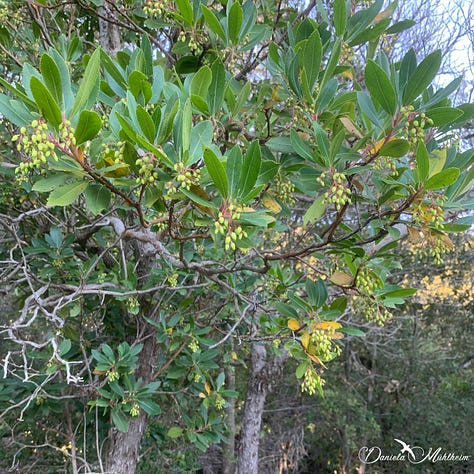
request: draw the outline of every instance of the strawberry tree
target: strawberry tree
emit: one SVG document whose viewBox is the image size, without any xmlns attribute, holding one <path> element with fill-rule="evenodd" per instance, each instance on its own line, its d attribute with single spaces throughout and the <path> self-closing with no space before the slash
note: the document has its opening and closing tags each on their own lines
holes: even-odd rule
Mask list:
<svg viewBox="0 0 474 474">
<path fill-rule="evenodd" d="M 178 439 L 201 450 L 228 438 L 226 406 L 244 393 L 226 385 L 226 366 L 241 367 L 258 343 L 280 360 L 293 357 L 301 390 L 314 394 L 323 391 L 325 366 L 335 364 L 347 338 L 364 336 L 359 321 L 383 324 L 390 320 L 393 310 L 416 291 L 391 281 L 391 272 L 399 267 L 397 249 L 404 238 L 423 239 L 427 251 L 437 263 L 451 246 L 450 233 L 466 231 L 472 222 L 461 213 L 472 208 L 473 150 L 461 148 L 455 132 L 474 116 L 472 104 L 453 106 L 450 98 L 460 84 L 460 78 L 443 87 L 433 85 L 442 60 L 440 50 L 418 61 L 413 50 L 393 65 L 378 45 L 381 34 L 393 34 L 410 25 L 391 22 L 394 4 L 383 10 L 382 0 L 350 9 L 345 1 L 335 0 L 331 12 L 312 4 L 305 11 L 268 4 L 275 16 L 266 18 L 263 7 L 251 2 L 228 1 L 225 5 L 179 0 L 172 2 L 122 2 L 128 45 L 114 57 L 101 47 L 92 48 L 79 32 L 70 39 L 57 35 L 16 70 L 2 76 L 1 123 L 9 137 L 1 174 L 11 196 L 21 196 L 22 203 L 2 207 L 2 233 L 9 236 L 1 251 L 5 285 L 14 289 L 13 308 L 1 322 L 3 379 L 0 385 L 1 416 L 15 416 L 42 437 L 37 420 L 64 411 L 64 422 L 47 427 L 59 433 L 66 449 L 58 448 L 75 469 L 133 473 L 144 433 L 164 447 Z M 364 53 L 361 71 L 346 57 L 355 47 Z M 88 22 L 95 7 L 78 12 Z M 79 44 L 87 54 L 75 54 Z M 98 449 L 107 439 L 107 452 Z M 242 454 L 239 469 L 246 472 Z"/>
</svg>

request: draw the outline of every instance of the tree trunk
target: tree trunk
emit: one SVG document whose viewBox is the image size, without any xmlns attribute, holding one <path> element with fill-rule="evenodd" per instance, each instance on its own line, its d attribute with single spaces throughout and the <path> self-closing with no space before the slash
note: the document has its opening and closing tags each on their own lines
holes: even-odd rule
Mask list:
<svg viewBox="0 0 474 474">
<path fill-rule="evenodd" d="M 147 425 L 147 414 L 141 410 L 138 417 L 129 419 L 129 430 L 125 433 L 120 432 L 116 429 L 112 428 L 109 433 L 109 445 L 107 455 L 107 474 L 134 474 L 139 460 L 141 441 L 142 437 Z M 153 333 L 143 341 L 144 346 L 139 356 L 137 370 L 135 375 L 137 379 L 141 377 L 144 385 L 151 381 L 155 367 L 153 362 L 157 357 L 157 353 L 158 347 Z"/>
<path fill-rule="evenodd" d="M 101 48 L 115 58 L 117 52 L 121 49 L 121 39 L 120 28 L 116 23 L 117 19 L 116 16 L 116 12 L 113 6 L 106 0 L 103 5 L 98 8 L 99 34 L 99 40 Z"/>
<path fill-rule="evenodd" d="M 258 464 L 259 458 L 258 454 L 261 423 L 262 419 L 265 401 L 267 396 L 271 390 L 273 381 L 278 377 L 288 356 L 286 352 L 267 360 L 267 352 L 265 346 L 258 343 L 254 343 L 252 349 L 252 360 L 242 423 L 239 452 L 237 467 L 237 474 L 258 474 Z"/>
<path fill-rule="evenodd" d="M 235 474 L 235 436 L 236 432 L 235 415 L 235 398 L 230 398 L 227 403 L 226 410 L 226 421 L 229 432 L 229 436 L 225 443 L 223 443 L 223 474 Z M 235 390 L 235 369 L 234 365 L 230 364 L 226 367 L 225 374 L 226 372 L 226 388 L 230 390 Z"/>
</svg>

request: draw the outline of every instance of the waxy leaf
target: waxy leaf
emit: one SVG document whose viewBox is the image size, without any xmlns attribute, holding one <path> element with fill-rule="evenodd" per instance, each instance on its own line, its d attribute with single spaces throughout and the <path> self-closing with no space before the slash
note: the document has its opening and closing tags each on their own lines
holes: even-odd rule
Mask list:
<svg viewBox="0 0 474 474">
<path fill-rule="evenodd" d="M 433 190 L 443 188 L 449 186 L 455 182 L 459 176 L 460 172 L 458 168 L 448 168 L 430 177 L 426 183 L 424 188 L 428 190 Z"/>
<path fill-rule="evenodd" d="M 429 175 L 429 167 L 430 165 L 428 152 L 424 143 L 420 141 L 417 146 L 416 155 L 417 170 L 418 176 L 418 181 L 423 184 L 427 179 Z"/>
<path fill-rule="evenodd" d="M 102 125 L 102 121 L 100 117 L 96 112 L 85 110 L 83 110 L 80 115 L 75 131 L 76 144 L 79 145 L 89 140 L 91 140 L 98 134 L 100 130 Z"/>
<path fill-rule="evenodd" d="M 49 196 L 47 202 L 47 206 L 66 206 L 72 204 L 88 186 L 90 182 L 83 180 L 79 181 L 76 181 L 72 183 L 61 186 L 52 191 Z"/>
<path fill-rule="evenodd" d="M 190 95 L 195 95 L 205 99 L 212 81 L 212 74 L 211 69 L 207 66 L 203 66 L 197 71 L 191 81 L 190 88 Z"/>
<path fill-rule="evenodd" d="M 36 103 L 41 113 L 53 126 L 58 127 L 62 120 L 62 115 L 59 107 L 55 100 L 47 88 L 37 77 L 33 76 L 30 81 L 30 88 Z"/>
<path fill-rule="evenodd" d="M 403 139 L 393 138 L 380 147 L 379 154 L 381 156 L 397 157 L 397 158 L 405 156 L 409 150 L 410 146 L 408 141 Z"/>
<path fill-rule="evenodd" d="M 407 83 L 403 97 L 403 105 L 411 104 L 431 83 L 438 71 L 441 64 L 442 56 L 440 50 L 436 50 L 425 58 L 416 68 L 410 76 Z"/>
<path fill-rule="evenodd" d="M 46 86 L 59 106 L 62 107 L 63 98 L 61 78 L 60 72 L 58 67 L 53 59 L 48 54 L 44 53 L 41 57 L 40 64 L 40 69 Z"/>
<path fill-rule="evenodd" d="M 207 169 L 216 187 L 225 199 L 228 195 L 228 182 L 226 173 L 223 165 L 219 159 L 215 154 L 212 149 L 206 147 L 204 151 L 204 161 Z"/>
<path fill-rule="evenodd" d="M 227 21 L 228 32 L 230 41 L 235 44 L 238 42 L 239 38 L 240 29 L 242 25 L 243 15 L 242 8 L 239 2 L 237 1 L 232 4 L 232 5 L 229 11 Z"/>
<path fill-rule="evenodd" d="M 212 10 L 203 4 L 201 2 L 200 6 L 207 25 L 211 31 L 212 31 L 217 35 L 224 41 L 226 41 L 226 35 L 224 30 L 222 26 Z"/>
<path fill-rule="evenodd" d="M 261 165 L 261 151 L 260 146 L 257 140 L 255 140 L 249 146 L 243 160 L 239 184 L 239 193 L 240 197 L 245 197 L 252 191 L 258 177 Z"/>
<path fill-rule="evenodd" d="M 346 0 L 334 0 L 333 6 L 334 20 L 334 24 L 336 32 L 336 35 L 340 36 L 344 33 L 346 25 L 347 18 L 346 5 Z"/>
<path fill-rule="evenodd" d="M 396 96 L 394 87 L 384 70 L 372 60 L 368 60 L 365 70 L 365 83 L 373 99 L 380 104 L 385 111 L 391 115 L 394 115 L 396 110 Z"/>
<path fill-rule="evenodd" d="M 99 47 L 91 56 L 88 63 L 81 83 L 78 90 L 70 115 L 72 117 L 84 107 L 91 99 L 91 97 L 97 88 L 99 80 L 99 73 L 101 57 L 101 51 Z"/>
</svg>

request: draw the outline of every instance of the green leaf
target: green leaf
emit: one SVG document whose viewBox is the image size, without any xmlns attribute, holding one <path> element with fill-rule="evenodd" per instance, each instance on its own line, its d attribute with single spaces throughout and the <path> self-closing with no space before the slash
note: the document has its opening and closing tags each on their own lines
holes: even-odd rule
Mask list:
<svg viewBox="0 0 474 474">
<path fill-rule="evenodd" d="M 99 74 L 101 56 L 101 51 L 99 47 L 94 52 L 90 58 L 76 96 L 70 115 L 72 117 L 78 113 L 91 99 L 96 89 L 98 90 Z"/>
<path fill-rule="evenodd" d="M 455 182 L 459 176 L 460 172 L 458 168 L 448 168 L 436 174 L 429 178 L 424 187 L 427 190 L 433 190 L 443 188 L 449 186 Z"/>
<path fill-rule="evenodd" d="M 225 199 L 228 195 L 228 181 L 226 173 L 223 165 L 219 159 L 215 154 L 212 149 L 206 147 L 204 151 L 204 161 L 207 169 L 216 187 Z"/>
<path fill-rule="evenodd" d="M 319 279 L 315 282 L 308 279 L 305 284 L 306 289 L 308 296 L 310 304 L 315 308 L 321 308 L 326 301 L 328 296 L 327 288 L 323 280 Z"/>
<path fill-rule="evenodd" d="M 323 77 L 321 81 L 320 88 L 322 89 L 329 80 L 333 77 L 335 69 L 339 60 L 340 55 L 341 51 L 342 38 L 340 36 L 335 42 L 332 48 L 330 57 L 326 65 L 326 69 L 324 73 Z"/>
<path fill-rule="evenodd" d="M 62 121 L 62 115 L 58 105 L 49 91 L 46 87 L 37 77 L 33 76 L 30 81 L 30 88 L 36 103 L 43 116 L 54 126 L 57 128 Z"/>
<path fill-rule="evenodd" d="M 203 66 L 196 72 L 191 81 L 190 88 L 190 95 L 196 95 L 200 97 L 205 99 L 207 95 L 210 86 L 212 82 L 212 74 L 211 69 L 207 66 Z"/>
<path fill-rule="evenodd" d="M 45 177 L 47 178 L 42 178 L 35 182 L 32 188 L 33 191 L 42 192 L 49 192 L 58 187 L 64 184 L 68 178 L 68 176 L 64 174 L 55 174 Z"/>
<path fill-rule="evenodd" d="M 62 357 L 63 356 L 68 353 L 71 348 L 72 344 L 70 339 L 64 339 L 61 343 L 59 347 L 59 353 Z"/>
<path fill-rule="evenodd" d="M 403 139 L 395 138 L 389 141 L 382 146 L 379 151 L 379 155 L 382 156 L 397 157 L 397 158 L 405 156 L 408 151 L 409 151 L 410 145 L 408 141 Z"/>
<path fill-rule="evenodd" d="M 322 44 L 319 32 L 316 28 L 306 42 L 302 55 L 302 67 L 306 74 L 307 85 L 311 93 L 313 92 L 319 75 L 322 55 Z"/>
<path fill-rule="evenodd" d="M 321 158 L 325 165 L 330 165 L 329 159 L 330 153 L 330 146 L 327 134 L 325 130 L 316 122 L 313 122 L 313 126 L 315 133 L 318 147 Z"/>
<path fill-rule="evenodd" d="M 75 136 L 77 145 L 80 145 L 85 142 L 93 139 L 98 134 L 101 129 L 102 125 L 102 121 L 100 117 L 97 113 L 93 111 L 83 110 L 80 114 L 79 119 L 75 131 Z"/>
<path fill-rule="evenodd" d="M 242 25 L 243 15 L 242 8 L 239 2 L 235 1 L 230 8 L 227 19 L 227 25 L 229 37 L 230 41 L 234 44 L 238 43 L 240 30 Z"/>
<path fill-rule="evenodd" d="M 366 334 L 362 331 L 358 329 L 349 327 L 342 327 L 344 328 L 339 328 L 338 331 L 339 332 L 354 336 L 360 337 L 364 337 L 365 335 Z"/>
<path fill-rule="evenodd" d="M 181 436 L 183 432 L 183 429 L 179 427 L 172 427 L 168 430 L 167 435 L 168 437 L 172 439 L 175 439 Z"/>
<path fill-rule="evenodd" d="M 442 55 L 440 50 L 436 50 L 425 58 L 416 68 L 410 76 L 405 89 L 403 97 L 403 105 L 411 104 L 431 83 L 435 77 L 441 65 Z"/>
<path fill-rule="evenodd" d="M 186 165 L 189 158 L 189 152 L 191 136 L 192 122 L 192 108 L 190 99 L 187 99 L 184 105 L 182 116 L 182 146 L 181 150 L 182 154 L 182 160 Z"/>
<path fill-rule="evenodd" d="M 201 2 L 200 6 L 207 25 L 211 31 L 218 35 L 226 43 L 226 35 L 224 30 L 222 26 L 212 10 L 203 4 Z"/>
<path fill-rule="evenodd" d="M 133 70 L 130 74 L 128 78 L 128 83 L 130 91 L 133 95 L 135 99 L 139 100 L 141 94 L 142 98 L 143 96 L 144 103 L 148 103 L 153 94 L 152 86 L 148 80 L 148 77 L 142 72 L 137 70 Z"/>
<path fill-rule="evenodd" d="M 238 191 L 238 186 L 240 179 L 241 170 L 242 164 L 242 153 L 240 147 L 236 144 L 230 151 L 227 158 L 226 169 L 226 173 L 229 185 L 229 190 L 230 196 L 234 198 L 237 197 Z"/>
<path fill-rule="evenodd" d="M 145 108 L 140 105 L 138 105 L 136 109 L 136 117 L 144 136 L 149 142 L 153 143 L 156 134 L 155 125 L 152 118 Z"/>
<path fill-rule="evenodd" d="M 111 412 L 112 416 L 112 420 L 115 426 L 120 432 L 124 432 L 124 433 L 128 432 L 129 426 L 129 424 L 126 416 L 122 410 L 121 411 L 121 406 L 117 406 L 113 408 Z"/>
<path fill-rule="evenodd" d="M 345 30 L 347 18 L 346 5 L 346 0 L 334 0 L 333 5 L 334 24 L 337 36 L 341 36 Z"/>
<path fill-rule="evenodd" d="M 0 105 L 1 115 L 9 121 L 16 125 L 20 127 L 30 124 L 34 117 L 28 110 L 23 103 L 16 100 L 12 100 L 7 96 L 3 94 L 0 94 Z"/>
<path fill-rule="evenodd" d="M 396 110 L 396 96 L 394 87 L 384 70 L 377 64 L 373 61 L 369 59 L 365 69 L 365 83 L 373 99 L 381 105 L 386 112 L 393 116 Z"/>
<path fill-rule="evenodd" d="M 429 165 L 430 167 L 429 159 L 429 155 L 425 145 L 422 141 L 419 141 L 416 152 L 416 159 L 418 178 L 419 183 L 425 183 L 429 176 Z"/>
<path fill-rule="evenodd" d="M 309 365 L 309 363 L 308 361 L 304 361 L 300 363 L 296 369 L 295 374 L 296 378 L 299 379 L 300 379 L 305 375 Z"/>
<path fill-rule="evenodd" d="M 100 184 L 92 183 L 86 188 L 84 193 L 85 201 L 86 206 L 92 214 L 96 215 L 109 207 L 111 196 L 111 192 L 104 186 Z"/>
<path fill-rule="evenodd" d="M 212 77 L 212 81 L 209 88 L 208 93 L 208 100 L 207 100 L 209 108 L 211 114 L 215 115 L 219 110 L 223 102 L 226 85 L 226 75 L 224 66 L 220 60 L 216 60 L 212 65 L 211 69 Z"/>
<path fill-rule="evenodd" d="M 81 181 L 76 181 L 72 183 L 61 186 L 52 191 L 49 196 L 47 202 L 47 206 L 65 206 L 69 205 L 77 199 L 80 195 L 87 187 L 90 182 L 83 180 Z"/>
<path fill-rule="evenodd" d="M 239 184 L 239 196 L 244 197 L 248 195 L 253 188 L 257 180 L 260 171 L 261 163 L 261 151 L 259 143 L 256 139 L 249 146 L 243 159 Z"/>
<path fill-rule="evenodd" d="M 303 221 L 304 226 L 309 225 L 307 224 L 312 224 L 320 218 L 324 213 L 326 209 L 327 204 L 326 203 L 323 195 L 320 195 L 307 210 L 305 213 Z"/>
<path fill-rule="evenodd" d="M 385 33 L 389 35 L 392 34 L 396 34 L 406 30 L 416 25 L 416 21 L 407 19 L 395 23 L 387 29 L 386 28 Z"/>
<path fill-rule="evenodd" d="M 457 108 L 445 107 L 439 107 L 428 110 L 426 114 L 433 122 L 432 127 L 442 127 L 449 124 L 453 122 L 464 114 L 463 110 Z"/>
<path fill-rule="evenodd" d="M 314 161 L 314 158 L 309 147 L 306 142 L 302 139 L 296 131 L 292 128 L 290 132 L 290 136 L 291 144 L 295 152 L 301 157 L 305 159 L 310 161 Z"/>
<path fill-rule="evenodd" d="M 44 53 L 41 57 L 40 64 L 40 70 L 44 80 L 46 86 L 59 106 L 61 107 L 63 102 L 62 84 L 59 69 L 54 60 L 48 54 Z"/>
<path fill-rule="evenodd" d="M 189 0 L 176 0 L 176 4 L 179 13 L 184 20 L 187 25 L 192 26 L 194 22 L 194 18 L 192 5 Z"/>
<path fill-rule="evenodd" d="M 157 415 L 161 414 L 161 407 L 156 403 L 148 399 L 140 399 L 139 397 L 138 401 L 138 405 L 149 415 Z"/>
</svg>

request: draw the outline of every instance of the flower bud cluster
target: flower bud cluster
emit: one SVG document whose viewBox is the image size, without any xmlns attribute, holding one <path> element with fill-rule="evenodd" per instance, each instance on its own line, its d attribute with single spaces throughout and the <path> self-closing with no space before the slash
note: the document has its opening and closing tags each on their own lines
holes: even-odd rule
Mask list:
<svg viewBox="0 0 474 474">
<path fill-rule="evenodd" d="M 116 145 L 111 147 L 111 145 L 107 143 L 103 143 L 102 146 L 101 156 L 104 158 L 108 158 L 113 160 L 114 164 L 123 163 L 125 143 L 120 141 L 115 144 Z"/>
<path fill-rule="evenodd" d="M 178 37 L 178 42 L 187 43 L 187 45 L 191 51 L 192 52 L 196 54 L 200 51 L 200 45 L 198 41 L 198 39 L 195 34 L 192 34 L 188 41 L 188 36 L 184 30 L 181 30 Z"/>
<path fill-rule="evenodd" d="M 155 170 L 156 158 L 154 155 L 148 153 L 141 157 L 137 159 L 135 163 L 139 168 L 138 172 L 139 176 L 136 178 L 136 183 L 144 186 L 148 184 L 152 184 L 158 179 L 158 174 Z"/>
<path fill-rule="evenodd" d="M 387 170 L 389 171 L 389 175 L 395 177 L 398 175 L 397 165 L 395 160 L 390 158 L 391 157 L 378 156 L 374 163 L 374 169 L 379 170 Z"/>
<path fill-rule="evenodd" d="M 143 8 L 144 13 L 150 17 L 165 17 L 163 18 L 170 17 L 171 11 L 174 7 L 172 3 L 165 0 L 146 0 L 145 4 Z"/>
<path fill-rule="evenodd" d="M 233 204 L 227 205 L 224 204 L 221 208 L 217 219 L 214 224 L 214 230 L 216 235 L 220 234 L 225 236 L 224 247 L 226 251 L 231 250 L 236 250 L 236 242 L 248 236 L 247 232 L 243 230 L 240 225 L 235 226 L 235 221 L 239 219 L 242 208 L 239 206 Z"/>
<path fill-rule="evenodd" d="M 383 284 L 379 277 L 372 272 L 368 267 L 361 267 L 358 272 L 356 278 L 355 283 L 359 293 L 370 296 L 373 295 L 374 291 L 383 286 Z"/>
<path fill-rule="evenodd" d="M 16 168 L 15 172 L 19 181 L 24 181 L 31 172 L 41 169 L 46 164 L 49 157 L 57 160 L 58 158 L 55 152 L 55 143 L 50 136 L 47 123 L 41 120 L 33 120 L 29 127 L 21 126 L 19 135 L 14 135 L 11 141 L 17 143 L 16 147 L 18 151 L 27 156 L 27 160 L 20 163 Z"/>
<path fill-rule="evenodd" d="M 168 190 L 168 195 L 172 195 L 176 193 L 179 188 L 181 188 L 189 191 L 192 186 L 198 186 L 200 182 L 201 174 L 200 169 L 195 169 L 188 167 L 182 162 L 179 162 L 174 164 L 174 171 L 177 173 L 175 179 L 177 183 L 170 186 Z"/>
<path fill-rule="evenodd" d="M 133 296 L 132 296 L 128 298 L 126 303 L 127 307 L 129 313 L 134 315 L 138 314 L 140 308 L 140 304 L 137 298 Z"/>
<path fill-rule="evenodd" d="M 425 113 L 418 114 L 414 113 L 414 107 L 410 105 L 402 108 L 400 113 L 401 121 L 406 123 L 403 128 L 405 136 L 412 146 L 416 146 L 419 141 L 424 141 L 425 137 L 425 128 L 429 128 L 434 124 L 433 120 L 427 117 Z"/>
<path fill-rule="evenodd" d="M 340 59 L 341 64 L 352 64 L 356 61 L 356 56 L 352 47 L 350 47 L 348 43 L 344 42 L 343 42 L 341 46 L 341 50 Z"/>
<path fill-rule="evenodd" d="M 74 130 L 71 125 L 70 121 L 65 118 L 59 126 L 59 131 L 61 142 L 66 148 L 69 148 L 76 145 L 76 140 Z"/>
<path fill-rule="evenodd" d="M 422 201 L 418 201 L 413 208 L 412 213 L 413 222 L 416 224 L 427 224 L 439 230 L 444 229 L 444 216 L 443 205 L 447 197 L 440 195 L 432 195 L 429 202 Z"/>
<path fill-rule="evenodd" d="M 139 414 L 139 406 L 137 402 L 134 402 L 131 407 L 129 412 L 130 416 L 135 417 L 137 417 Z"/>
<path fill-rule="evenodd" d="M 333 337 L 335 332 L 334 328 L 329 327 L 323 330 L 319 329 L 314 331 L 311 335 L 311 341 L 316 348 L 316 356 L 323 361 L 329 361 L 333 359 L 335 355 L 339 355 L 341 351 L 340 347 L 333 343 Z"/>
<path fill-rule="evenodd" d="M 167 282 L 169 286 L 174 288 L 175 287 L 177 286 L 179 274 L 175 272 L 173 273 L 167 277 Z"/>
<path fill-rule="evenodd" d="M 315 394 L 316 390 L 321 391 L 323 386 L 325 382 L 319 375 L 312 366 L 308 366 L 304 375 L 303 381 L 301 385 L 301 389 L 303 393 L 305 392 L 311 396 Z"/>
<path fill-rule="evenodd" d="M 114 369 L 111 369 L 107 370 L 106 374 L 109 383 L 113 382 L 119 379 L 120 377 L 118 371 L 117 371 Z"/>
<path fill-rule="evenodd" d="M 197 340 L 195 339 L 194 339 L 188 344 L 188 348 L 192 351 L 190 352 L 195 353 L 197 352 L 199 348 L 199 344 Z"/>
<path fill-rule="evenodd" d="M 295 193 L 295 188 L 294 184 L 285 177 L 280 174 L 278 174 L 275 178 L 274 182 L 274 186 L 272 187 L 273 193 L 276 198 L 281 200 L 291 205 L 295 202 L 295 198 L 293 196 L 294 191 Z"/>
<path fill-rule="evenodd" d="M 334 204 L 337 210 L 340 211 L 344 205 L 350 202 L 351 198 L 351 189 L 345 184 L 346 178 L 345 174 L 335 171 L 334 171 L 328 175 L 330 175 L 330 183 L 328 189 L 324 194 L 324 201 L 328 204 Z M 323 172 L 317 179 L 317 182 L 324 187 L 328 186 L 327 181 L 327 174 Z"/>
<path fill-rule="evenodd" d="M 363 316 L 367 321 L 375 323 L 380 326 L 383 326 L 387 320 L 393 316 L 389 310 L 374 299 L 366 295 L 362 295 L 358 296 L 353 296 L 353 306 L 357 313 Z"/>
</svg>

